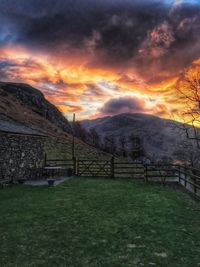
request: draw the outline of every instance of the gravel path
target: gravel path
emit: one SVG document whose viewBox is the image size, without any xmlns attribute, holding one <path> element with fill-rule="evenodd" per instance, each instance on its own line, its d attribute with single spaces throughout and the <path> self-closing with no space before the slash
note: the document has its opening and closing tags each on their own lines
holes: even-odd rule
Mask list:
<svg viewBox="0 0 200 267">
<path fill-rule="evenodd" d="M 24 183 L 26 185 L 37 186 L 41 186 L 48 185 L 48 179 L 43 179 L 39 180 L 29 180 Z M 72 177 L 56 177 L 55 180 L 54 186 L 56 186 L 63 183 L 68 180 L 74 178 Z"/>
</svg>

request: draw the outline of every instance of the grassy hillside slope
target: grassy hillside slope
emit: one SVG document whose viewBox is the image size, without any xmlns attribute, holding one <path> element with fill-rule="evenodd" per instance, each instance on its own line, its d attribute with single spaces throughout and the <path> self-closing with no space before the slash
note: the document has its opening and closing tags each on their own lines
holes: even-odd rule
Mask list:
<svg viewBox="0 0 200 267">
<path fill-rule="evenodd" d="M 47 136 L 45 143 L 47 158 L 54 158 L 63 159 L 72 157 L 72 144 L 71 127 L 68 121 L 57 109 L 57 108 L 47 101 L 39 90 L 33 88 L 28 85 L 11 83 L 0 83 L 0 131 L 4 131 L 24 133 L 35 134 L 41 134 Z M 86 144 L 79 139 L 75 139 L 75 154 L 79 157 L 89 157 L 93 158 L 104 157 L 108 157 L 110 156 Z"/>
</svg>

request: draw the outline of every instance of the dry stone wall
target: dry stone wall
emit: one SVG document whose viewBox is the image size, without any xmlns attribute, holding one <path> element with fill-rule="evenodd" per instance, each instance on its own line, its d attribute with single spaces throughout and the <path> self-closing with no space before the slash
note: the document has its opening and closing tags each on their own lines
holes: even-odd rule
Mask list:
<svg viewBox="0 0 200 267">
<path fill-rule="evenodd" d="M 45 152 L 44 148 L 45 138 L 41 136 L 20 134 L 3 132 L 0 132 L 0 180 L 5 179 L 11 181 L 16 181 L 19 179 L 36 179 L 42 175 L 42 170 L 44 163 L 45 156 Z"/>
<path fill-rule="evenodd" d="M 11 181 L 15 182 L 20 179 L 34 179 L 41 178 L 43 174 L 43 168 L 45 164 L 45 158 L 50 159 L 72 159 L 72 147 L 71 140 L 68 140 L 68 142 L 62 142 L 61 140 L 51 137 L 38 135 L 34 134 L 25 133 L 19 133 L 0 131 L 0 184 L 2 180 Z M 78 158 L 99 159 L 103 158 L 105 159 L 111 157 L 110 155 L 100 151 L 90 146 L 85 144 L 80 141 L 76 140 L 75 145 L 75 156 Z"/>
</svg>

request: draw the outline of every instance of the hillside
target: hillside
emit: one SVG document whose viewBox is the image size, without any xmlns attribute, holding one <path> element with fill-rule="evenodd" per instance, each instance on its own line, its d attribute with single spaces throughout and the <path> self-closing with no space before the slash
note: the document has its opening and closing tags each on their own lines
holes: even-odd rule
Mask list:
<svg viewBox="0 0 200 267">
<path fill-rule="evenodd" d="M 41 130 L 42 126 L 42 119 L 50 122 L 64 131 L 70 133 L 71 129 L 70 125 L 68 121 L 59 111 L 55 106 L 45 99 L 44 95 L 38 90 L 30 86 L 25 84 L 11 83 L 6 83 L 0 82 L 0 112 L 8 117 L 13 120 L 18 122 L 22 122 L 23 124 L 27 124 Z M 0 118 L 3 119 L 3 117 Z"/>
<path fill-rule="evenodd" d="M 98 132 L 102 139 L 106 136 L 110 136 L 114 137 L 119 147 L 118 141 L 121 136 L 125 136 L 127 141 L 126 148 L 128 151 L 130 148 L 129 138 L 131 134 L 139 136 L 143 143 L 146 154 L 148 158 L 153 159 L 159 160 L 166 157 L 174 159 L 176 154 L 183 150 L 183 153 L 188 153 L 187 146 L 189 146 L 192 154 L 196 149 L 195 145 L 186 139 L 185 133 L 180 130 L 177 126 L 181 126 L 181 124 L 174 121 L 160 118 L 155 116 L 143 114 L 122 114 L 111 117 L 100 118 L 92 120 L 86 120 L 82 122 L 82 124 L 86 130 L 93 128 Z M 190 157 L 189 153 L 187 157 Z"/>
<path fill-rule="evenodd" d="M 38 90 L 26 84 L 6 83 L 0 82 L 0 130 L 5 131 L 32 134 L 40 134 L 48 136 L 55 139 L 46 143 L 47 150 L 50 157 L 54 157 L 71 158 L 71 146 L 72 140 L 70 123 L 68 121 L 55 106 L 45 99 L 44 95 Z M 130 114 L 126 113 L 111 117 L 107 117 L 83 121 L 82 124 L 87 131 L 94 128 L 101 137 L 102 143 L 105 136 L 113 136 L 119 149 L 119 138 L 123 135 L 126 139 L 126 150 L 131 151 L 131 144 L 129 138 L 131 134 L 139 136 L 143 144 L 146 156 L 151 160 L 160 160 L 164 158 L 179 159 L 185 157 L 189 160 L 194 157 L 199 153 L 196 149 L 195 145 L 190 142 L 186 139 L 185 133 L 178 128 L 181 124 L 173 121 L 159 118 L 155 116 L 143 114 Z M 75 140 L 76 146 L 76 155 L 79 157 L 103 157 L 111 156 L 88 145 L 76 138 Z M 176 157 L 178 153 L 180 157 Z"/>
<path fill-rule="evenodd" d="M 50 158 L 71 158 L 71 148 L 72 140 L 70 123 L 54 105 L 45 99 L 44 95 L 38 90 L 30 86 L 25 84 L 0 82 L 0 131 L 28 134 L 41 134 L 51 138 L 52 139 L 47 139 L 46 146 L 47 153 Z M 79 139 L 75 139 L 75 152 L 78 157 L 85 157 L 86 154 L 89 157 L 99 157 L 106 156 L 106 154 L 86 144 Z"/>
</svg>

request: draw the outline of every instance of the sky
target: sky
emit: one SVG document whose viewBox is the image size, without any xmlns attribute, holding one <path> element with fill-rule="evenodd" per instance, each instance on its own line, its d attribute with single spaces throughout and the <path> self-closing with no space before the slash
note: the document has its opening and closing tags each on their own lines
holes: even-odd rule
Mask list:
<svg viewBox="0 0 200 267">
<path fill-rule="evenodd" d="M 27 83 L 42 91 L 47 99 L 57 106 L 69 119 L 74 111 L 79 119 L 94 118 L 128 112 L 147 113 L 166 118 L 172 118 L 173 114 L 181 110 L 182 104 L 177 94 L 176 83 L 182 77 L 184 72 L 200 66 L 200 0 L 90 0 L 0 0 L 0 81 L 6 81 Z"/>
</svg>

